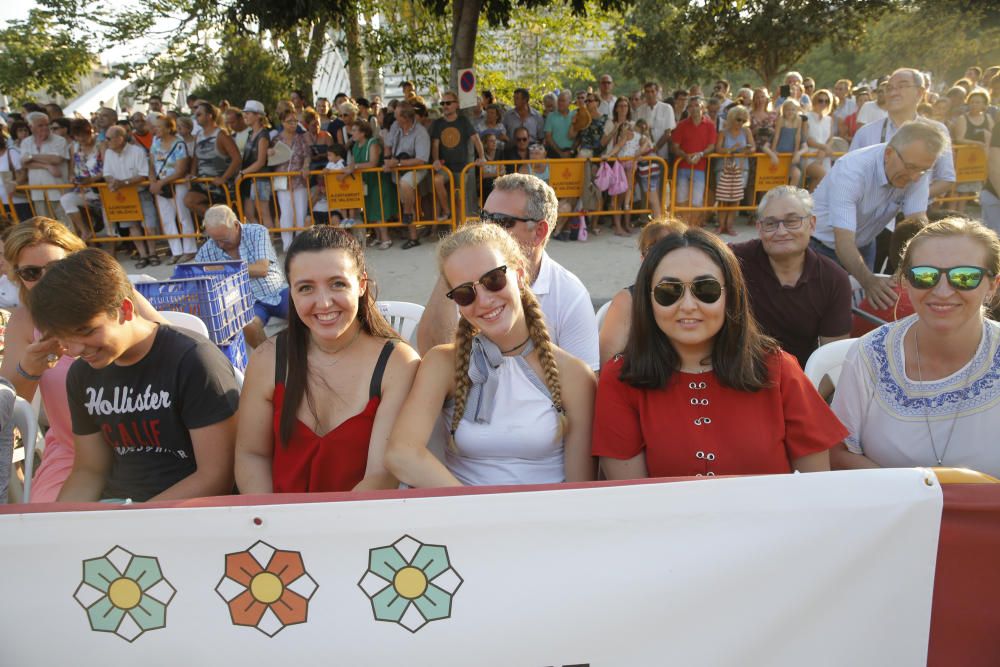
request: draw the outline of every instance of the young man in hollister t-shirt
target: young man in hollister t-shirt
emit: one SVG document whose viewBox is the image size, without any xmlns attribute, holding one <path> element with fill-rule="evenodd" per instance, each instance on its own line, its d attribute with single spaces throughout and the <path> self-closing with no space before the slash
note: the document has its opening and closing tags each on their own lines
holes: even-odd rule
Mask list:
<svg viewBox="0 0 1000 667">
<path fill-rule="evenodd" d="M 238 392 L 233 368 L 222 352 L 207 339 L 144 319 L 135 309 L 132 286 L 119 264 L 108 253 L 88 248 L 50 266 L 33 291 L 29 306 L 37 328 L 60 343 L 65 353 L 78 358 L 67 375 L 67 390 L 76 450 L 73 470 L 59 494 L 59 502 L 95 501 L 100 499 L 169 500 L 225 494 L 232 490 Z"/>
</svg>

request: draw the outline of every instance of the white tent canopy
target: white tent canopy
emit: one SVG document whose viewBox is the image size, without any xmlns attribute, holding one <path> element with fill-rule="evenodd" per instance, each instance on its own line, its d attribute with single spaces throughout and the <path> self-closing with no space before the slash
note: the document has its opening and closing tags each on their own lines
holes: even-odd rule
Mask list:
<svg viewBox="0 0 1000 667">
<path fill-rule="evenodd" d="M 130 82 L 117 78 L 109 78 L 75 99 L 64 107 L 64 112 L 68 117 L 77 114 L 88 117 L 103 105 L 119 111 L 118 98 L 119 93 L 130 86 Z"/>
</svg>

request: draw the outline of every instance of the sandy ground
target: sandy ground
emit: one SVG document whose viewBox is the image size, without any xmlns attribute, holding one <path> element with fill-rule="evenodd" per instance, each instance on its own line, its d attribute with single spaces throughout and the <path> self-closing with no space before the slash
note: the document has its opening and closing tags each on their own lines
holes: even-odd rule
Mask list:
<svg viewBox="0 0 1000 667">
<path fill-rule="evenodd" d="M 591 234 L 587 242 L 572 241 L 568 242 L 549 241 L 548 252 L 553 258 L 578 276 L 586 286 L 596 308 L 612 297 L 616 291 L 632 283 L 640 262 L 637 246 L 638 232 L 627 238 L 614 236 L 607 228 L 598 237 Z M 425 238 L 421 246 L 403 251 L 399 240 L 389 250 L 370 249 L 366 251 L 370 277 L 374 277 L 378 286 L 378 298 L 384 300 L 407 301 L 423 305 L 429 296 L 437 277 L 436 242 Z M 141 271 L 134 269 L 134 261 L 123 260 L 123 264 L 129 273 L 144 273 L 161 280 L 170 277 L 173 268 L 164 264 L 158 267 L 147 267 Z M 756 237 L 756 229 L 740 221 L 736 226 L 738 237 L 726 237 L 728 241 L 745 241 Z M 278 258 L 283 262 L 284 254 Z"/>
</svg>

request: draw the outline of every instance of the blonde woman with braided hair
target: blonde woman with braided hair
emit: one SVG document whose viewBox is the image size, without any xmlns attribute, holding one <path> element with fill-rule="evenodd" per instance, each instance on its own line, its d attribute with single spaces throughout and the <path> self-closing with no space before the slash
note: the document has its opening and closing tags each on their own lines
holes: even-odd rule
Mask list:
<svg viewBox="0 0 1000 667">
<path fill-rule="evenodd" d="M 552 344 L 539 303 L 526 284 L 530 277 L 527 261 L 516 241 L 497 224 L 468 224 L 440 242 L 438 253 L 440 274 L 450 290 L 446 295 L 459 306 L 460 319 L 453 343 L 433 347 L 422 360 L 416 380 L 391 434 L 384 464 L 398 479 L 413 487 L 475 485 L 538 484 L 593 480 L 595 468 L 589 449 L 596 380 L 588 365 Z M 428 450 L 427 444 L 440 417 L 452 435 L 442 463 Z"/>
</svg>

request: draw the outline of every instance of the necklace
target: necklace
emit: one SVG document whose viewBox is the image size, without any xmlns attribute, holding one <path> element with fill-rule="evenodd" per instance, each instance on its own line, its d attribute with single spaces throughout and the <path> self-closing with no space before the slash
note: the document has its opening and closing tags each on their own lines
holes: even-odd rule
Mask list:
<svg viewBox="0 0 1000 667">
<path fill-rule="evenodd" d="M 501 354 L 507 354 L 512 352 L 522 347 L 528 343 L 530 339 L 530 333 L 527 338 L 519 344 L 513 347 L 506 350 L 501 350 Z"/>
<path fill-rule="evenodd" d="M 363 328 L 359 325 L 354 335 L 349 342 L 337 350 L 331 353 L 323 351 L 322 349 L 317 346 L 318 350 L 325 355 L 339 355 L 353 345 L 360 335 Z M 342 356 L 338 356 L 331 361 L 327 361 L 323 364 L 327 367 L 332 367 L 339 363 L 344 357 Z"/>
<path fill-rule="evenodd" d="M 937 462 L 938 466 L 942 466 L 946 453 L 951 441 L 958 415 L 961 410 L 961 406 L 956 407 L 942 452 L 939 456 L 930 425 L 930 410 L 925 402 L 924 410 L 925 423 L 932 451 Z M 915 356 L 916 360 L 918 381 L 923 383 L 919 346 L 919 337 L 917 329 L 914 329 Z M 963 390 L 968 384 L 972 370 L 972 364 L 970 360 L 965 379 L 962 386 Z"/>
</svg>

